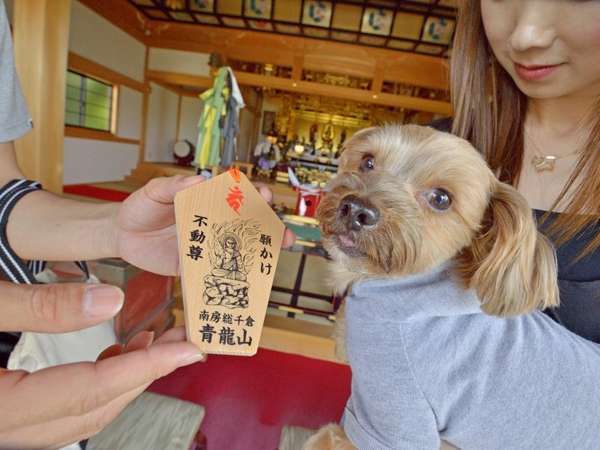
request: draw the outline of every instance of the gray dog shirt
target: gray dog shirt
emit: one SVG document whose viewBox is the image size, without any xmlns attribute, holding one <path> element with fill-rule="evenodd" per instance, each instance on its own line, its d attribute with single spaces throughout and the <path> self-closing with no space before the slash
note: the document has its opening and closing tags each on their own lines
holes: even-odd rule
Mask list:
<svg viewBox="0 0 600 450">
<path fill-rule="evenodd" d="M 352 370 L 352 393 L 341 421 L 350 440 L 361 450 L 405 449 L 410 450 L 438 450 L 441 438 L 464 450 L 600 450 L 600 346 L 575 335 L 540 312 L 509 318 L 499 318 L 483 314 L 474 291 L 465 291 L 452 279 L 450 262 L 426 273 L 395 279 L 368 280 L 354 285 L 346 303 L 347 350 Z"/>
</svg>

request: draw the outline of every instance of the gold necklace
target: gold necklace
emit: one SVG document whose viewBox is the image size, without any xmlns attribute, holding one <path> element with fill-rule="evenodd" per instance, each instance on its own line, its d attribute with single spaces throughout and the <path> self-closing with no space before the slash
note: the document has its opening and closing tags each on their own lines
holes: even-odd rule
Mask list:
<svg viewBox="0 0 600 450">
<path fill-rule="evenodd" d="M 539 150 L 539 148 L 531 138 L 528 138 L 533 148 L 534 154 L 531 160 L 531 163 L 534 167 L 537 172 L 550 171 L 554 171 L 557 160 L 565 158 L 572 156 L 581 152 L 581 150 L 577 150 L 566 155 L 558 156 L 550 154 L 546 155 L 542 154 Z"/>
</svg>

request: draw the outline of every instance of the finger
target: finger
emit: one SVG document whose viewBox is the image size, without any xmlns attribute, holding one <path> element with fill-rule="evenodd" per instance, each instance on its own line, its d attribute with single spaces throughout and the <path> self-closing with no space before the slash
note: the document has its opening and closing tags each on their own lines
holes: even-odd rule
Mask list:
<svg viewBox="0 0 600 450">
<path fill-rule="evenodd" d="M 148 348 L 152 344 L 154 337 L 154 331 L 143 331 L 138 333 L 131 338 L 125 346 L 118 344 L 114 344 L 106 349 L 98 356 L 97 361 L 122 354 L 128 352 Z"/>
<path fill-rule="evenodd" d="M 141 193 L 154 202 L 164 204 L 172 204 L 176 193 L 202 182 L 206 179 L 201 175 L 187 177 L 176 175 L 178 176 L 154 178 L 141 189 Z"/>
<path fill-rule="evenodd" d="M 60 447 L 85 439 L 98 433 L 114 420 L 128 404 L 144 391 L 151 383 L 147 383 L 137 388 L 124 394 L 113 400 L 106 405 L 82 416 L 62 418 L 48 422 L 19 429 L 14 432 L 0 434 L 0 448 L 36 448 L 50 445 Z M 127 344 L 127 351 L 131 351 L 133 347 L 140 345 L 150 346 L 154 332 L 142 331 L 134 336 Z M 161 336 L 162 342 L 173 342 L 185 339 L 185 327 L 178 327 L 169 330 Z M 113 349 L 125 350 L 119 343 L 109 347 L 97 359 L 105 359 L 103 355 Z M 115 356 L 119 353 L 105 357 Z"/>
<path fill-rule="evenodd" d="M 255 185 L 262 197 L 270 204 L 272 203 L 273 199 L 273 195 L 271 190 L 267 187 L 260 183 L 258 183 Z M 282 246 L 283 248 L 287 248 L 291 246 L 295 241 L 296 237 L 294 233 L 290 230 L 286 228 L 284 235 Z"/>
<path fill-rule="evenodd" d="M 154 332 L 142 331 L 133 337 L 127 344 L 126 348 L 119 344 L 116 344 L 109 347 L 102 352 L 97 359 L 98 361 L 104 359 L 122 354 L 123 353 L 149 347 L 152 343 Z M 157 344 L 171 342 L 181 342 L 186 340 L 185 328 L 182 326 L 171 329 L 162 334 L 156 342 Z M 206 354 L 201 361 L 206 361 Z"/>
<path fill-rule="evenodd" d="M 175 236 L 165 228 L 175 223 L 173 204 L 176 193 L 204 180 L 202 176 L 185 177 L 180 175 L 171 177 L 155 178 L 129 196 L 122 204 L 119 213 L 119 224 L 124 229 L 131 229 L 138 233 L 146 231 L 151 232 L 163 230 L 166 236 Z M 158 272 L 158 268 L 151 271 Z M 176 249 L 176 240 L 174 244 Z"/>
<path fill-rule="evenodd" d="M 96 361 L 98 361 L 112 357 L 128 352 L 146 348 L 150 346 L 153 340 L 154 332 L 142 331 L 134 336 L 127 344 L 126 346 L 119 344 L 115 344 L 110 346 L 100 353 Z"/>
<path fill-rule="evenodd" d="M 184 341 L 187 339 L 186 334 L 185 327 L 181 326 L 179 327 L 173 328 L 169 330 L 159 337 L 156 342 L 158 343 L 173 342 Z M 197 362 L 206 362 L 208 355 L 204 354 L 202 359 Z"/>
<path fill-rule="evenodd" d="M 296 239 L 296 235 L 290 230 L 286 228 L 285 230 L 283 239 L 282 244 L 282 248 L 287 248 L 293 245 Z"/>
<path fill-rule="evenodd" d="M 127 352 L 146 348 L 150 346 L 154 339 L 154 331 L 141 331 L 131 338 L 127 344 L 125 348 Z"/>
<path fill-rule="evenodd" d="M 118 287 L 100 284 L 76 284 L 72 283 L 28 285 L 17 285 L 5 282 L 0 282 L 0 330 L 11 331 L 62 332 L 83 329 L 100 323 L 114 316 L 122 307 L 124 298 L 123 293 Z"/>
<path fill-rule="evenodd" d="M 170 329 L 163 333 L 156 341 L 157 344 L 169 342 L 178 342 L 186 340 L 186 332 L 184 326 L 179 326 Z"/>
<path fill-rule="evenodd" d="M 122 354 L 124 350 L 124 347 L 120 344 L 115 344 L 108 347 L 100 353 L 96 360 L 99 361 L 105 359 Z"/>
<path fill-rule="evenodd" d="M 264 199 L 270 204 L 272 203 L 273 197 L 272 191 L 267 187 L 263 185 L 257 185 L 259 192 Z"/>
<path fill-rule="evenodd" d="M 128 405 L 132 401 L 146 389 L 148 385 L 144 386 L 122 395 L 104 406 L 82 416 L 60 418 L 49 422 L 4 431 L 0 433 L 0 448 L 60 448 L 93 436 L 110 424 Z"/>
<path fill-rule="evenodd" d="M 0 391 L 8 393 L 3 396 L 2 407 L 13 413 L 9 416 L 1 419 L 0 426 L 7 428 L 16 426 L 31 425 L 55 419 L 59 417 L 83 415 L 101 407 L 127 392 L 137 389 L 171 372 L 177 368 L 196 362 L 204 358 L 195 345 L 185 342 L 168 342 L 154 345 L 147 349 L 129 352 L 93 363 L 79 363 L 47 368 L 30 374 L 20 371 L 10 371 L 0 376 Z M 39 408 L 39 401 L 44 398 L 45 408 Z"/>
<path fill-rule="evenodd" d="M 119 416 L 128 405 L 147 389 L 151 382 L 127 393 L 122 395 L 105 406 L 78 418 L 71 418 L 72 428 L 79 432 L 75 439 L 67 437 L 61 440 L 59 447 L 63 447 L 73 442 L 78 442 L 84 439 L 94 436 L 105 428 Z M 62 426 L 67 426 L 70 424 L 66 423 Z"/>
</svg>

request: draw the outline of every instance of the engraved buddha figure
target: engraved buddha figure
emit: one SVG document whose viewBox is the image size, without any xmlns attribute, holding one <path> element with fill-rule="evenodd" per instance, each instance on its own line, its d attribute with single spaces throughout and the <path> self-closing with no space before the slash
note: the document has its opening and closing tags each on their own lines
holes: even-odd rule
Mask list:
<svg viewBox="0 0 600 450">
<path fill-rule="evenodd" d="M 221 250 L 217 255 L 217 266 L 211 272 L 213 276 L 226 278 L 241 281 L 246 281 L 246 275 L 242 270 L 242 256 L 239 250 L 239 245 L 238 240 L 233 234 L 226 234 L 220 242 Z"/>
</svg>

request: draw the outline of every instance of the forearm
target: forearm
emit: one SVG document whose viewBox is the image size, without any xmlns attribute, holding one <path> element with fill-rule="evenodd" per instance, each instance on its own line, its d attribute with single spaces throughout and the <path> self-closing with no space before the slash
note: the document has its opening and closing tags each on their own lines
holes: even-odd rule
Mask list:
<svg viewBox="0 0 600 450">
<path fill-rule="evenodd" d="M 7 234 L 10 245 L 20 258 L 27 260 L 40 260 L 59 261 L 86 260 L 117 256 L 115 220 L 119 203 L 89 203 L 65 199 L 44 191 L 37 191 L 27 195 L 18 202 L 10 215 L 7 228 Z"/>
<path fill-rule="evenodd" d="M 81 202 L 65 199 L 44 191 L 37 191 L 25 195 L 16 205 L 10 214 L 7 229 L 8 242 L 20 258 L 27 260 L 84 260 L 104 257 L 117 256 L 115 221 L 118 204 L 104 204 Z M 16 161 L 12 142 L 0 144 L 0 187 L 12 179 L 23 178 Z"/>
</svg>

